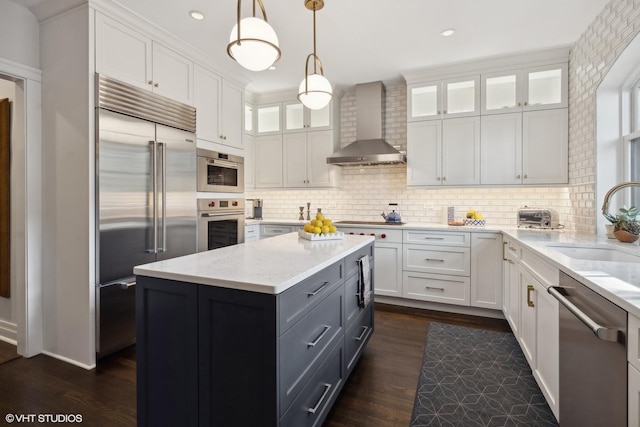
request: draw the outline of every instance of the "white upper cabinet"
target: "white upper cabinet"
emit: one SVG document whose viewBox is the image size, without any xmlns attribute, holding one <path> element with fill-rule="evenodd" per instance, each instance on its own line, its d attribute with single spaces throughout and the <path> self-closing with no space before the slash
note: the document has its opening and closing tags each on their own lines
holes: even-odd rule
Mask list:
<svg viewBox="0 0 640 427">
<path fill-rule="evenodd" d="M 509 114 L 498 114 L 481 117 L 481 184 L 491 185 L 510 184 L 522 184 L 522 113 L 513 113 Z"/>
<path fill-rule="evenodd" d="M 466 117 L 456 119 L 437 121 L 430 121 L 407 124 L 407 185 L 412 186 L 472 185 L 480 183 L 480 117 Z"/>
<path fill-rule="evenodd" d="M 560 109 L 535 111 L 523 113 L 522 150 L 522 183 L 527 184 L 551 184 L 568 183 L 568 111 L 565 107 Z"/>
<path fill-rule="evenodd" d="M 330 102 L 325 108 L 318 110 L 313 110 L 306 108 L 300 101 L 292 101 L 283 103 L 284 113 L 284 132 L 294 132 L 304 130 L 314 130 L 329 129 L 332 127 L 331 114 L 332 103 Z"/>
<path fill-rule="evenodd" d="M 248 102 L 245 102 L 244 113 L 244 129 L 245 133 L 253 134 L 255 127 L 254 118 L 255 120 L 254 109 L 254 105 Z"/>
<path fill-rule="evenodd" d="M 320 131 L 316 132 L 300 132 L 283 135 L 283 186 L 288 188 L 307 187 L 330 187 L 335 185 L 334 171 L 336 167 L 326 163 L 326 159 L 334 150 L 333 136 L 331 131 Z"/>
<path fill-rule="evenodd" d="M 187 58 L 168 48 L 153 41 L 148 37 L 102 14 L 96 12 L 96 44 L 95 55 L 97 72 L 106 75 L 141 88 L 146 89 L 186 104 L 193 105 L 193 62 Z"/>
<path fill-rule="evenodd" d="M 283 185 L 283 142 L 282 135 L 268 135 L 256 137 L 254 141 L 253 152 L 254 156 L 255 188 L 281 188 Z"/>
<path fill-rule="evenodd" d="M 564 108 L 568 106 L 567 73 L 567 63 L 534 67 L 530 68 L 492 73 L 482 75 L 482 115 L 546 109 Z"/>
<path fill-rule="evenodd" d="M 243 123 L 242 119 L 244 106 L 242 89 L 228 82 L 216 74 L 196 64 L 194 71 L 194 84 L 196 89 L 194 95 L 194 104 L 196 108 L 197 120 L 197 133 L 198 139 L 222 144 L 243 149 Z"/>
<path fill-rule="evenodd" d="M 480 109 L 480 76 L 470 76 L 433 82 L 419 83 L 408 85 L 408 121 L 430 120 L 479 115 Z"/>
<path fill-rule="evenodd" d="M 271 104 L 258 105 L 255 109 L 256 113 L 256 133 L 260 135 L 280 133 L 282 132 L 282 103 L 273 103 Z"/>
</svg>

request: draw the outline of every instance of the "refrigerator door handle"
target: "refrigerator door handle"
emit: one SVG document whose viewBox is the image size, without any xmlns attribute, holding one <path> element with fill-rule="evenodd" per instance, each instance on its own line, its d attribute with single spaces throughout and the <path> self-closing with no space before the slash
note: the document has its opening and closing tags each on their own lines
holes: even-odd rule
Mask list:
<svg viewBox="0 0 640 427">
<path fill-rule="evenodd" d="M 155 141 L 149 141 L 149 146 L 151 150 L 151 164 L 152 186 L 152 199 L 153 231 L 153 246 L 151 249 L 147 249 L 147 253 L 157 254 L 158 229 L 157 200 L 157 146 Z"/>
<path fill-rule="evenodd" d="M 167 177 L 167 170 L 166 147 L 166 143 L 158 142 L 158 145 L 161 149 L 161 168 L 162 190 L 162 247 L 158 248 L 158 252 L 167 252 L 167 241 L 166 237 L 167 231 L 166 215 L 167 195 L 167 189 L 166 185 Z"/>
</svg>

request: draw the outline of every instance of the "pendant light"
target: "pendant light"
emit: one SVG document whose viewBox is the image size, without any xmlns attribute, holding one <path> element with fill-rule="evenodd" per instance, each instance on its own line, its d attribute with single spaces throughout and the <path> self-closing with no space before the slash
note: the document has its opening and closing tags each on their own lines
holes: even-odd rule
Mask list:
<svg viewBox="0 0 640 427">
<path fill-rule="evenodd" d="M 305 0 L 305 7 L 313 12 L 313 53 L 307 56 L 305 67 L 305 76 L 299 87 L 298 99 L 309 109 L 316 110 L 324 108 L 332 100 L 332 88 L 330 83 L 324 76 L 322 64 L 316 53 L 316 11 L 322 9 L 324 5 L 324 0 Z M 309 75 L 309 60 L 313 58 L 313 73 Z"/>
<path fill-rule="evenodd" d="M 227 51 L 230 57 L 237 61 L 240 65 L 249 70 L 254 71 L 261 71 L 266 69 L 273 65 L 280 57 L 281 53 L 277 36 L 272 27 L 268 24 L 265 10 L 262 0 L 253 0 L 253 16 L 245 18 L 241 20 L 241 0 L 238 0 L 237 11 L 237 23 L 233 28 L 230 35 L 230 42 L 227 47 Z M 260 8 L 264 19 L 260 19 L 256 17 L 256 1 Z"/>
</svg>

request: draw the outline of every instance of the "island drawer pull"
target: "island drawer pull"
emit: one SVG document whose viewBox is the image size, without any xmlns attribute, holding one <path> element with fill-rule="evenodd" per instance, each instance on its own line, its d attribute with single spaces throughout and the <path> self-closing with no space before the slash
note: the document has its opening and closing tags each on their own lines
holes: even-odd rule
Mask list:
<svg viewBox="0 0 640 427">
<path fill-rule="evenodd" d="M 324 337 L 329 331 L 331 328 L 332 327 L 328 325 L 324 325 L 324 329 L 322 333 L 317 337 L 315 341 L 307 343 L 307 346 L 310 347 L 315 347 Z"/>
<path fill-rule="evenodd" d="M 425 286 L 425 289 L 430 290 L 435 290 L 444 292 L 446 290 L 443 288 L 435 287 Z"/>
<path fill-rule="evenodd" d="M 443 262 L 446 260 L 441 259 L 437 259 L 425 258 L 425 261 L 438 262 Z"/>
<path fill-rule="evenodd" d="M 314 407 L 310 408 L 307 409 L 308 413 L 315 414 L 318 410 L 324 400 L 333 386 L 329 383 L 326 383 L 322 385 L 325 389 L 323 393 L 318 401 Z"/>
<path fill-rule="evenodd" d="M 366 334 L 369 328 L 366 326 L 362 326 L 363 330 L 360 336 L 353 338 L 357 341 L 362 341 L 362 340 Z"/>
<path fill-rule="evenodd" d="M 444 240 L 444 237 L 424 237 L 424 239 L 429 240 Z"/>
<path fill-rule="evenodd" d="M 321 286 L 314 291 L 312 292 L 308 292 L 307 295 L 308 297 L 312 297 L 317 295 L 319 293 L 331 283 L 327 281 L 325 281 Z"/>
</svg>

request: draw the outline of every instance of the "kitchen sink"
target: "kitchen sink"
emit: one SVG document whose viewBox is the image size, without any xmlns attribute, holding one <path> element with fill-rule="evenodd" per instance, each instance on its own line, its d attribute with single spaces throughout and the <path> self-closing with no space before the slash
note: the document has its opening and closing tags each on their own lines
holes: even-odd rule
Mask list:
<svg viewBox="0 0 640 427">
<path fill-rule="evenodd" d="M 552 245 L 548 245 L 547 247 L 571 258 L 584 260 L 597 261 L 620 262 L 640 262 L 640 255 L 636 255 L 625 252 L 609 247 L 592 247 Z"/>
</svg>

